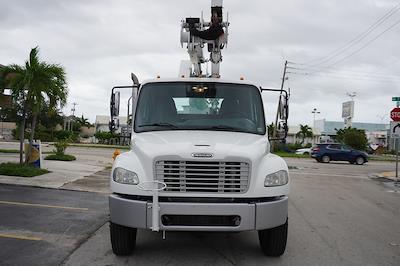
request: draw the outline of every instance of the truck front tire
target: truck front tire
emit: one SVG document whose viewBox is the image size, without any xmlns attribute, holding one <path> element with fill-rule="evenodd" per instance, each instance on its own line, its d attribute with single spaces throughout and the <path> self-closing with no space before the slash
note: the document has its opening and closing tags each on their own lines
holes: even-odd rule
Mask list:
<svg viewBox="0 0 400 266">
<path fill-rule="evenodd" d="M 258 231 L 259 240 L 261 248 L 265 255 L 277 257 L 282 255 L 286 248 L 287 239 L 288 225 L 288 220 L 286 220 L 286 223 L 280 226 L 274 228 L 262 230 Z"/>
<path fill-rule="evenodd" d="M 138 229 L 134 228 L 127 227 L 110 222 L 110 233 L 112 248 L 114 254 L 120 256 L 130 255 L 133 252 L 136 245 L 136 238 L 137 230 Z"/>
</svg>

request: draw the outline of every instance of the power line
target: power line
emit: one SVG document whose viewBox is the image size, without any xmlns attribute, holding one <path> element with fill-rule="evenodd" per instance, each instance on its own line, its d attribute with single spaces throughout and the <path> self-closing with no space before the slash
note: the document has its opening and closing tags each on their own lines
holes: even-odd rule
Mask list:
<svg viewBox="0 0 400 266">
<path fill-rule="evenodd" d="M 328 69 L 331 68 L 336 65 L 344 61 L 353 56 L 365 48 L 380 37 L 385 33 L 393 28 L 399 24 L 400 24 L 400 20 L 397 20 L 396 22 L 377 35 L 372 39 L 371 39 L 366 43 L 362 46 L 360 47 L 356 50 L 344 57 L 340 59 L 329 65 L 320 67 L 320 69 L 318 70 L 312 71 L 308 74 L 311 74 L 317 72 L 325 72 L 327 68 Z"/>
<path fill-rule="evenodd" d="M 334 50 L 324 57 L 317 59 L 309 61 L 310 62 L 303 63 L 303 65 L 309 65 L 316 66 L 321 65 L 332 60 L 334 58 L 344 53 L 351 48 L 363 40 L 369 35 L 383 23 L 400 10 L 400 3 L 399 3 L 388 12 L 374 23 L 366 30 L 348 42 L 344 45 Z M 311 64 L 314 62 L 318 62 L 319 60 L 320 62 L 316 64 Z"/>
<path fill-rule="evenodd" d="M 394 82 L 399 82 L 400 80 L 400 79 L 395 79 L 377 78 L 371 77 L 365 76 L 365 77 L 349 75 L 341 74 L 321 73 L 312 73 L 312 74 L 305 72 L 297 72 L 289 71 L 288 74 L 291 74 L 301 76 L 305 76 L 309 77 L 316 76 L 332 78 L 341 79 L 347 79 L 363 81 L 385 82 L 393 83 Z"/>
<path fill-rule="evenodd" d="M 357 76 L 367 77 L 386 78 L 392 78 L 396 79 L 400 78 L 400 76 L 390 75 L 374 74 L 376 73 L 357 71 L 349 70 L 337 69 L 336 67 L 336 70 L 331 68 L 327 70 L 322 68 L 304 67 L 305 68 L 297 67 L 290 67 L 289 65 L 288 69 L 294 69 L 292 70 L 302 71 L 311 75 L 316 72 L 323 73 L 343 74 L 347 74 Z"/>
<path fill-rule="evenodd" d="M 369 41 L 365 44 L 350 54 L 343 58 L 337 61 L 326 67 L 327 68 L 331 67 L 340 63 L 346 60 L 359 52 L 368 46 L 373 42 L 383 35 L 385 33 L 390 30 L 396 26 L 400 23 L 400 20 L 398 20 L 388 28 Z"/>
</svg>

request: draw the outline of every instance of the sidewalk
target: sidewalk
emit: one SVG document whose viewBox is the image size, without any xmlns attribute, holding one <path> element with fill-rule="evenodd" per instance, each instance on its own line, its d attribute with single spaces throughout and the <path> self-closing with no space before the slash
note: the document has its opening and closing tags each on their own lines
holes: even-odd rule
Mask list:
<svg viewBox="0 0 400 266">
<path fill-rule="evenodd" d="M 383 172 L 378 174 L 377 176 L 383 178 L 390 179 L 394 181 L 396 181 L 400 180 L 400 176 L 399 178 L 396 178 L 396 172 L 394 171 L 390 171 L 386 172 Z M 399 172 L 399 177 L 400 175 L 400 170 Z"/>
<path fill-rule="evenodd" d="M 43 160 L 43 168 L 44 168 L 50 171 L 50 173 L 38 176 L 32 177 L 28 177 L 8 176 L 0 175 L 0 183 L 5 184 L 9 184 L 31 186 L 47 188 L 60 188 L 65 185 L 93 174 L 102 170 L 106 167 L 105 166 L 97 165 L 92 165 L 78 160 L 66 162 L 62 161 L 55 161 Z M 18 162 L 19 159 L 18 154 L 0 154 L 0 162 Z"/>
</svg>

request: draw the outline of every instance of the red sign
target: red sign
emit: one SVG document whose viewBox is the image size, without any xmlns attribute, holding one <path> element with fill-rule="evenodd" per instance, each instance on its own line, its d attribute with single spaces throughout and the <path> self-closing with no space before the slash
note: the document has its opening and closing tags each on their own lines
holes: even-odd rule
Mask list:
<svg viewBox="0 0 400 266">
<path fill-rule="evenodd" d="M 395 108 L 391 111 L 390 116 L 393 121 L 400 121 L 400 108 L 398 107 Z"/>
</svg>

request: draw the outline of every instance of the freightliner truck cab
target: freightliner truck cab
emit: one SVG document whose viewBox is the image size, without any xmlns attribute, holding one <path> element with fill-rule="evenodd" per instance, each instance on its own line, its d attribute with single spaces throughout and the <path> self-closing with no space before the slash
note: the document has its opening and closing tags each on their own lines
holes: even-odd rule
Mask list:
<svg viewBox="0 0 400 266">
<path fill-rule="evenodd" d="M 288 96 L 285 90 L 264 89 L 250 82 L 226 80 L 219 78 L 219 62 L 223 59 L 211 53 L 220 53 L 221 43 L 212 42 L 210 57 L 218 58 L 219 61 L 210 61 L 215 65 L 211 75 L 202 75 L 196 64 L 202 61 L 197 45 L 204 45 L 204 40 L 188 36 L 187 46 L 193 67 L 187 75 L 183 74 L 174 79 L 163 79 L 159 78 L 139 83 L 138 79 L 132 74 L 133 85 L 114 87 L 112 91 L 110 129 L 115 130 L 118 124 L 117 119 L 119 112 L 119 89 L 132 88 L 132 124 L 131 149 L 117 157 L 112 167 L 110 184 L 112 193 L 109 197 L 111 242 L 113 251 L 116 255 L 128 255 L 134 251 L 138 229 L 146 229 L 162 232 L 165 237 L 165 231 L 217 231 L 232 232 L 257 230 L 262 251 L 268 256 L 280 256 L 285 252 L 288 226 L 288 198 L 290 182 L 287 165 L 283 159 L 270 152 L 270 138 L 283 139 L 287 131 Z M 279 105 L 277 118 L 280 122 L 273 133 L 268 134 L 265 118 L 265 112 L 261 95 L 264 90 L 279 93 Z M 183 20 L 181 35 L 190 35 L 187 24 Z M 213 7 L 222 6 L 222 1 L 213 1 Z M 229 23 L 224 21 L 225 35 Z M 200 23 L 197 27 L 201 30 L 204 23 Z M 223 41 L 227 41 L 226 35 Z"/>
</svg>

